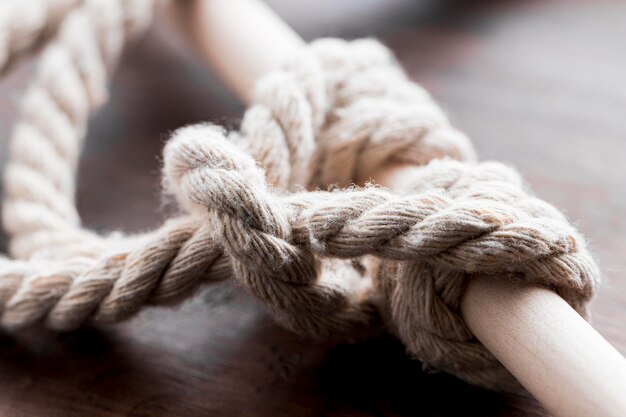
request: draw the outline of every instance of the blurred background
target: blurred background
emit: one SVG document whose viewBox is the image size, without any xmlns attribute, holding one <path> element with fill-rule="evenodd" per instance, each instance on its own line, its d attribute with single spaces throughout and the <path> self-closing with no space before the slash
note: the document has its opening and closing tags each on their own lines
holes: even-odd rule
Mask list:
<svg viewBox="0 0 626 417">
<path fill-rule="evenodd" d="M 562 209 L 587 236 L 605 274 L 605 281 L 593 308 L 593 325 L 621 352 L 626 355 L 626 82 L 626 1 L 548 1 L 322 0 L 310 1 L 268 0 L 269 4 L 306 39 L 329 36 L 350 38 L 376 36 L 393 49 L 411 78 L 425 86 L 448 113 L 454 125 L 471 136 L 482 159 L 496 159 L 516 166 L 539 196 Z M 400 345 L 387 337 L 357 346 L 332 347 L 303 340 L 277 327 L 254 300 L 227 283 L 216 286 L 177 309 L 148 309 L 128 323 L 82 330 L 73 334 L 25 334 L 22 338 L 0 337 L 0 413 L 8 415 L 156 416 L 161 415 L 438 416 L 545 415 L 533 401 L 524 397 L 505 397 L 470 387 L 446 375 L 425 375 L 419 364 L 406 358 Z M 236 127 L 244 109 L 165 20 L 158 18 L 144 37 L 129 45 L 111 82 L 111 99 L 92 120 L 79 173 L 78 204 L 86 226 L 98 230 L 143 231 L 159 225 L 169 212 L 160 202 L 159 156 L 168 132 L 183 125 L 208 120 Z M 7 138 L 36 61 L 28 57 L 9 69 L 0 82 L 0 155 L 5 159 Z"/>
</svg>

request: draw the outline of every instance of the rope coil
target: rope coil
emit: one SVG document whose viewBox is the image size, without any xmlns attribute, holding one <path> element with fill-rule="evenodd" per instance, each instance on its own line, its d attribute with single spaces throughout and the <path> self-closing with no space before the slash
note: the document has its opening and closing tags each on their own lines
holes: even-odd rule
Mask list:
<svg viewBox="0 0 626 417">
<path fill-rule="evenodd" d="M 246 112 L 239 132 L 227 133 L 212 124 L 177 129 L 164 149 L 163 184 L 187 213 L 142 236 L 101 236 L 82 229 L 73 201 L 76 164 L 89 113 L 106 98 L 106 74 L 119 55 L 124 42 L 148 24 L 154 2 L 122 0 L 106 2 L 87 0 L 68 13 L 43 54 L 37 78 L 26 94 L 20 120 L 11 138 L 11 158 L 5 174 L 4 226 L 13 236 L 11 251 L 19 260 L 3 259 L 0 271 L 0 321 L 5 328 L 19 328 L 43 321 L 53 329 L 73 329 L 88 320 L 117 321 L 131 316 L 147 304 L 172 304 L 189 296 L 202 283 L 234 278 L 268 306 L 280 323 L 298 332 L 319 337 L 368 334 L 383 327 L 392 330 L 414 355 L 430 367 L 449 372 L 471 383 L 498 390 L 516 390 L 515 380 L 470 333 L 458 312 L 466 281 L 476 274 L 537 282 L 551 287 L 584 317 L 600 275 L 583 239 L 557 209 L 527 193 L 517 172 L 496 162 L 477 163 L 469 138 L 453 128 L 426 91 L 409 80 L 386 48 L 375 41 L 319 40 L 279 70 L 258 81 L 253 104 Z M 368 175 L 385 164 L 413 164 L 405 189 L 394 192 L 372 185 L 349 187 L 368 180 Z"/>
</svg>

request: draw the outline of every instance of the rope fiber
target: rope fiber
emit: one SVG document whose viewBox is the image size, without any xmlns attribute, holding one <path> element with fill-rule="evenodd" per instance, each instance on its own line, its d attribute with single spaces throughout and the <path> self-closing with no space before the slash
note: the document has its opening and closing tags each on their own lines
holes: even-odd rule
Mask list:
<svg viewBox="0 0 626 417">
<path fill-rule="evenodd" d="M 552 288 L 585 318 L 600 275 L 582 237 L 556 208 L 530 194 L 514 169 L 496 162 L 478 162 L 469 138 L 455 129 L 425 90 L 409 80 L 389 50 L 375 40 L 344 41 L 333 39 L 317 40 L 281 68 L 259 80 L 239 131 L 227 132 L 216 125 L 202 124 L 177 129 L 164 148 L 163 187 L 176 198 L 184 213 L 151 232 L 134 237 L 116 233 L 103 237 L 81 227 L 74 201 L 76 167 L 90 115 L 107 99 L 107 78 L 126 42 L 147 28 L 156 2 L 152 0 L 46 1 L 40 15 L 24 26 L 0 21 L 0 70 L 41 39 L 46 41 L 35 78 L 24 96 L 20 116 L 10 139 L 10 159 L 4 175 L 3 225 L 11 237 L 11 258 L 0 259 L 0 324 L 9 330 L 42 323 L 52 329 L 71 330 L 88 321 L 116 322 L 130 317 L 148 304 L 175 304 L 192 295 L 203 284 L 233 278 L 266 305 L 278 322 L 296 332 L 315 337 L 359 338 L 385 329 L 394 333 L 427 368 L 448 372 L 472 384 L 503 391 L 519 390 L 517 382 L 473 335 L 460 316 L 459 307 L 467 281 L 477 274 L 538 283 Z M 370 174 L 389 164 L 412 165 L 401 189 L 392 191 L 368 182 Z"/>
</svg>

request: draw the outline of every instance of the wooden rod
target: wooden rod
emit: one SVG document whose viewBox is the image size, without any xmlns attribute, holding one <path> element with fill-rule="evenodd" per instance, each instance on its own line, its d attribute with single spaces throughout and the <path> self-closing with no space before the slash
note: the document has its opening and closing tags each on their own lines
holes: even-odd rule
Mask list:
<svg viewBox="0 0 626 417">
<path fill-rule="evenodd" d="M 512 283 L 505 280 L 482 278 L 471 281 L 462 303 L 462 314 L 472 332 L 521 383 L 548 409 L 558 416 L 582 417 L 587 416 L 626 416 L 626 362 L 623 356 L 583 319 L 561 298 L 552 291 L 537 285 Z"/>
<path fill-rule="evenodd" d="M 304 42 L 297 33 L 261 1 L 253 0 L 204 0 L 200 1 L 184 1 L 172 2 L 172 13 L 198 51 L 216 71 L 234 93 L 245 103 L 250 103 L 255 82 L 261 76 L 281 66 L 287 58 L 304 47 Z"/>
<path fill-rule="evenodd" d="M 496 281 L 478 276 L 469 285 L 462 301 L 462 315 L 475 335 L 547 409 L 557 416 L 568 417 L 586 417 L 591 416 L 626 417 L 626 360 L 567 304 L 558 295 L 540 286 L 510 282 L 506 279 Z M 295 51 L 302 47 L 303 41 L 278 17 L 259 0 L 195 0 L 182 2 L 180 20 L 197 47 L 244 102 L 249 103 L 254 82 L 267 72 L 278 67 Z M 396 166 L 370 174 L 380 183 L 393 189 L 401 186 L 403 178 L 411 178 L 410 171 L 416 167 Z"/>
</svg>

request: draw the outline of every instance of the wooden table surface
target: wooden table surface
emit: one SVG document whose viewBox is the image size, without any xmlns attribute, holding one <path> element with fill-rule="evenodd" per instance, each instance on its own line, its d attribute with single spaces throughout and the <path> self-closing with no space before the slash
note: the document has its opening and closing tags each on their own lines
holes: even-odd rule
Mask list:
<svg viewBox="0 0 626 417">
<path fill-rule="evenodd" d="M 626 353 L 626 65 L 626 2 L 613 1 L 485 1 L 367 0 L 299 2 L 270 1 L 303 36 L 378 36 L 394 49 L 412 78 L 426 86 L 445 108 L 456 126 L 470 134 L 483 159 L 495 159 L 516 165 L 539 196 L 563 209 L 587 236 L 605 274 L 604 284 L 593 306 L 593 325 L 622 352 Z M 0 335 L 0 415 L 13 416 L 471 416 L 546 415 L 530 398 L 503 396 L 466 385 L 449 376 L 424 374 L 419 363 L 408 358 L 400 344 L 389 336 L 356 345 L 334 347 L 300 338 L 276 326 L 258 303 L 240 289 L 228 283 L 216 285 L 175 309 L 148 309 L 124 324 L 92 327 L 64 335 L 35 330 L 16 336 Z M 169 213 L 160 203 L 159 154 L 169 130 L 204 119 L 236 126 L 243 109 L 168 26 L 158 21 L 143 39 L 129 47 L 112 81 L 112 100 L 93 118 L 80 168 L 78 202 L 86 226 L 100 230 L 142 231 L 158 225 Z M 33 61 L 28 59 L 12 69 L 0 83 L 0 132 L 5 139 L 15 118 L 17 104 L 32 72 Z M 6 143 L 3 139 L 1 155 L 6 158 Z"/>
</svg>

